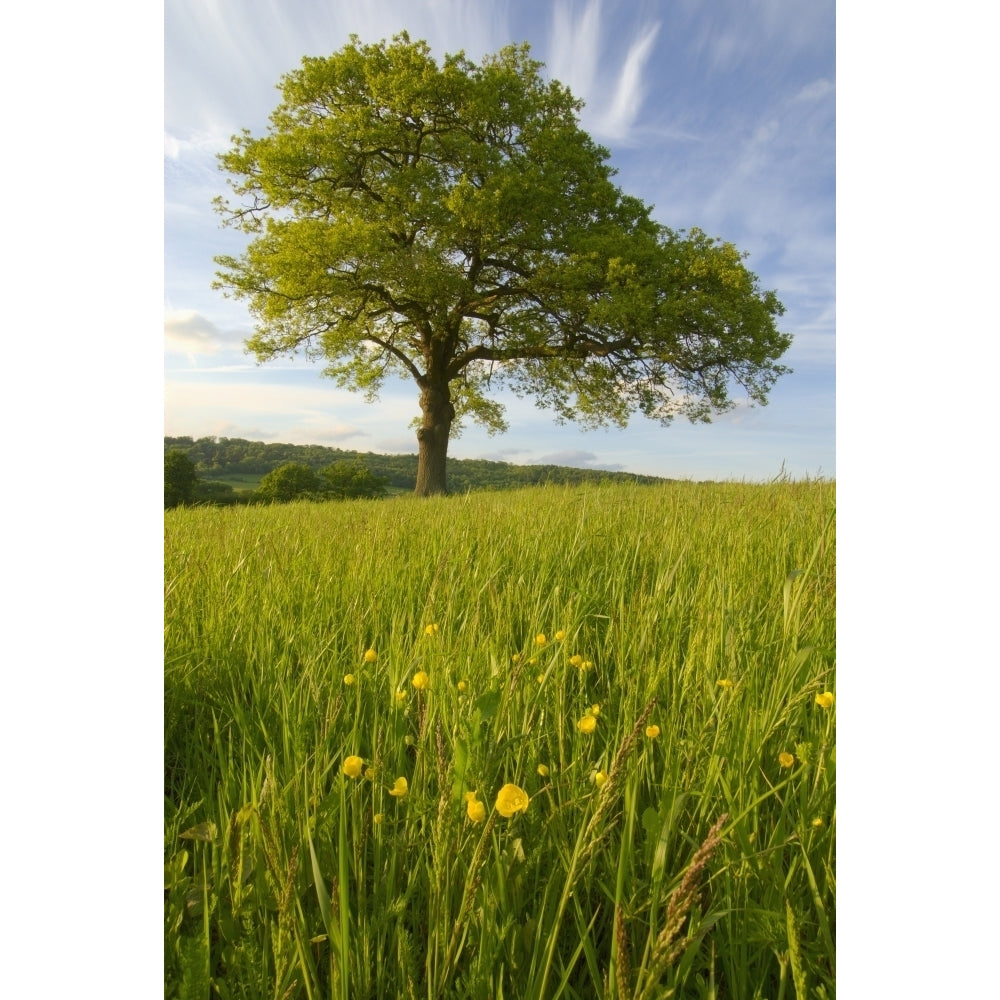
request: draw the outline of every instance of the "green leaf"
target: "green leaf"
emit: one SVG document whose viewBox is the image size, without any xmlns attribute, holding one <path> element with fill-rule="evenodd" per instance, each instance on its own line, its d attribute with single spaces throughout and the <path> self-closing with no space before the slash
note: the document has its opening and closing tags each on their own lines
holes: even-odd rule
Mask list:
<svg viewBox="0 0 1000 1000">
<path fill-rule="evenodd" d="M 214 822 L 206 821 L 188 829 L 178 835 L 180 839 L 196 840 L 206 842 L 211 842 L 215 840 L 217 832 L 217 828 Z"/>
<path fill-rule="evenodd" d="M 475 703 L 475 708 L 480 714 L 482 721 L 488 721 L 493 718 L 499 706 L 501 699 L 501 691 L 490 690 L 478 698 Z"/>
</svg>

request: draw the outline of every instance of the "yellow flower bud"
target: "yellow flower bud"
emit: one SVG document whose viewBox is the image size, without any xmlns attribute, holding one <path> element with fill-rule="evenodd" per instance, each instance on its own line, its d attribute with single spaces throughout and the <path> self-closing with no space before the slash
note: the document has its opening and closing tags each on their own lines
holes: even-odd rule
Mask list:
<svg viewBox="0 0 1000 1000">
<path fill-rule="evenodd" d="M 477 824 L 483 822 L 486 815 L 486 811 L 484 803 L 475 798 L 475 793 L 470 793 L 472 797 L 467 799 L 467 804 L 466 809 L 468 818 L 472 823 Z"/>
</svg>

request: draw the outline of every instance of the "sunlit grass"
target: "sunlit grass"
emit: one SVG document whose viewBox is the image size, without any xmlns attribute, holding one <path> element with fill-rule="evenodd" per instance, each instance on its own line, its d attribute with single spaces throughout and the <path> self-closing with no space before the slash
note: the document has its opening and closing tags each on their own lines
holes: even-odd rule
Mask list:
<svg viewBox="0 0 1000 1000">
<path fill-rule="evenodd" d="M 166 513 L 166 995 L 238 997 L 622 997 L 659 996 L 782 997 L 834 994 L 835 675 L 834 484 L 815 482 L 547 488 L 456 497 L 259 508 L 183 509 Z"/>
</svg>

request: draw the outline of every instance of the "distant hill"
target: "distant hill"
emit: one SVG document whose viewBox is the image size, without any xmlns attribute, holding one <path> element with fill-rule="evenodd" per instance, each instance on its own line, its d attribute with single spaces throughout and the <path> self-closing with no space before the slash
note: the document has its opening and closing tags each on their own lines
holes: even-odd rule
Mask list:
<svg viewBox="0 0 1000 1000">
<path fill-rule="evenodd" d="M 308 465 L 317 471 L 335 462 L 360 461 L 374 474 L 385 478 L 395 491 L 413 491 L 416 482 L 417 454 L 389 455 L 345 450 L 323 446 L 257 442 L 236 438 L 218 438 L 164 437 L 164 450 L 183 450 L 194 463 L 201 478 L 238 482 L 243 478 L 250 487 L 253 481 L 285 463 L 294 462 Z M 448 486 L 450 492 L 458 493 L 482 489 L 507 489 L 539 484 L 577 484 L 607 481 L 625 481 L 643 484 L 667 482 L 663 478 L 618 472 L 551 465 L 519 465 L 484 460 L 448 458 Z"/>
</svg>

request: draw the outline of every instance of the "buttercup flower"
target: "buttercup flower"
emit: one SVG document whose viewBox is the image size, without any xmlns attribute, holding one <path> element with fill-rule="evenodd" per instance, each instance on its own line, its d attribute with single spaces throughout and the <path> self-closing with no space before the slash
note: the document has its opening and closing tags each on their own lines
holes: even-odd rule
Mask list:
<svg viewBox="0 0 1000 1000">
<path fill-rule="evenodd" d="M 600 704 L 594 704 L 587 710 L 587 714 L 594 716 L 596 718 L 600 713 Z"/>
<path fill-rule="evenodd" d="M 539 764 L 537 768 L 537 772 L 540 776 L 545 777 L 549 776 L 550 771 L 549 767 L 544 764 Z"/>
<path fill-rule="evenodd" d="M 355 675 L 349 673 L 344 676 L 343 681 L 344 685 L 350 686 L 355 683 Z"/>
<path fill-rule="evenodd" d="M 602 771 L 597 771 L 594 776 L 594 782 L 597 787 L 600 788 L 608 781 L 608 775 Z"/>
<path fill-rule="evenodd" d="M 394 693 L 393 697 L 395 705 L 398 707 L 403 705 L 406 699 L 406 695 L 405 691 L 398 690 Z"/>
<path fill-rule="evenodd" d="M 503 786 L 498 793 L 496 801 L 496 808 L 500 815 L 506 818 L 510 818 L 518 812 L 526 812 L 529 802 L 529 798 L 526 792 L 515 784 L 509 783 Z"/>
<path fill-rule="evenodd" d="M 721 679 L 717 681 L 717 686 L 722 688 L 728 690 L 733 688 L 733 682 L 728 679 Z"/>
<path fill-rule="evenodd" d="M 593 667 L 592 661 L 584 660 L 580 665 L 580 669 L 583 671 L 587 671 Z"/>
<path fill-rule="evenodd" d="M 373 823 L 377 825 L 381 824 L 383 821 L 383 813 L 376 813 L 373 817 Z"/>
<path fill-rule="evenodd" d="M 426 690 L 429 686 L 429 675 L 424 671 L 419 671 L 413 675 L 412 682 L 413 686 L 419 690 Z"/>
<path fill-rule="evenodd" d="M 432 636 L 438 634 L 439 630 L 439 626 L 436 624 L 428 624 L 425 628 L 425 635 Z"/>
<path fill-rule="evenodd" d="M 833 705 L 835 700 L 834 693 L 826 691 L 816 696 L 815 703 L 822 708 L 829 710 Z"/>
<path fill-rule="evenodd" d="M 545 678 L 544 674 L 538 674 L 536 678 L 536 680 L 538 684 L 542 684 L 544 682 Z"/>
<path fill-rule="evenodd" d="M 512 662 L 516 664 L 516 663 L 520 662 L 521 658 L 521 653 L 514 653 L 511 658 Z"/>
<path fill-rule="evenodd" d="M 582 656 L 579 654 L 575 654 L 569 659 L 570 664 L 577 667 L 581 667 L 584 661 Z"/>
<path fill-rule="evenodd" d="M 365 653 L 363 658 L 365 663 L 374 663 L 377 659 L 377 653 L 373 648 L 369 648 Z"/>
<path fill-rule="evenodd" d="M 778 756 L 778 762 L 781 768 L 790 768 L 794 766 L 795 760 L 794 755 L 787 752 L 781 752 Z"/>
<path fill-rule="evenodd" d="M 577 722 L 577 726 L 580 731 L 585 734 L 591 734 L 596 730 L 597 720 L 592 714 L 586 714 Z"/>
<path fill-rule="evenodd" d="M 363 761 L 361 757 L 353 755 L 345 757 L 342 768 L 344 773 L 348 778 L 356 778 L 360 776 L 363 768 Z"/>
<path fill-rule="evenodd" d="M 457 682 L 457 688 L 459 692 L 465 692 L 468 686 L 466 681 L 462 680 Z"/>
<path fill-rule="evenodd" d="M 661 733 L 660 727 L 654 724 L 646 727 L 645 734 L 648 738 L 653 739 L 657 738 Z"/>
<path fill-rule="evenodd" d="M 563 641 L 566 636 L 565 630 L 558 630 L 555 634 L 555 639 L 558 641 Z"/>
<path fill-rule="evenodd" d="M 547 638 L 545 634 L 539 633 L 535 638 L 535 643 L 540 646 L 544 646 L 547 642 Z"/>
<path fill-rule="evenodd" d="M 811 821 L 811 825 L 815 828 L 819 828 L 823 826 L 825 821 L 820 817 L 816 817 Z"/>
<path fill-rule="evenodd" d="M 465 794 L 467 816 L 472 823 L 477 824 L 483 822 L 486 815 L 486 811 L 484 803 L 476 799 L 476 794 L 473 790 Z"/>
<path fill-rule="evenodd" d="M 393 788 L 389 790 L 389 794 L 394 797 L 401 798 L 405 797 L 408 792 L 408 782 L 406 778 L 401 776 L 396 779 L 394 783 Z"/>
</svg>

